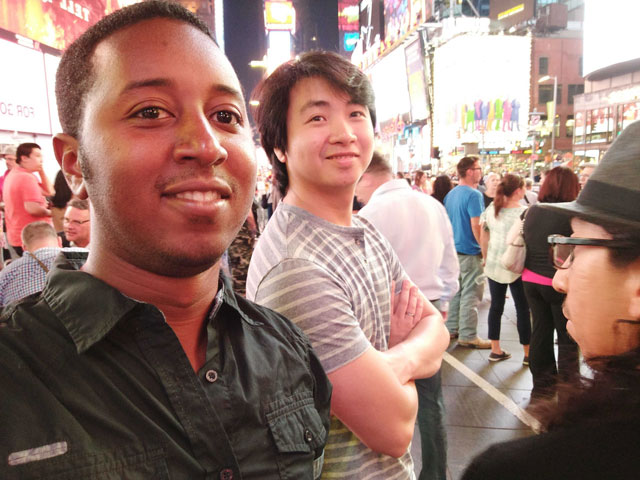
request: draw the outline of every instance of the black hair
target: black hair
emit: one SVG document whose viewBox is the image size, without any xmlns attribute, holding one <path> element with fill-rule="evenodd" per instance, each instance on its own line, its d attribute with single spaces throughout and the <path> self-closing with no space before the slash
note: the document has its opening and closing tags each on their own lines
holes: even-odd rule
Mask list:
<svg viewBox="0 0 640 480">
<path fill-rule="evenodd" d="M 21 165 L 21 157 L 24 156 L 29 157 L 34 149 L 42 149 L 39 145 L 35 143 L 22 143 L 17 147 L 16 152 L 16 163 Z"/>
<path fill-rule="evenodd" d="M 57 174 L 55 179 L 54 186 L 55 193 L 51 198 L 51 202 L 54 207 L 59 208 L 65 208 L 72 196 L 72 192 L 62 171 L 60 170 Z"/>
<path fill-rule="evenodd" d="M 153 18 L 168 18 L 188 23 L 203 32 L 215 42 L 214 38 L 206 24 L 195 15 L 177 3 L 158 0 L 148 0 L 118 10 L 102 19 L 87 30 L 67 48 L 63 55 L 57 71 L 55 91 L 60 121 L 64 132 L 74 137 L 79 138 L 81 119 L 83 114 L 85 97 L 93 85 L 95 80 L 93 69 L 93 54 L 98 44 L 116 32 L 125 28 Z"/>
</svg>

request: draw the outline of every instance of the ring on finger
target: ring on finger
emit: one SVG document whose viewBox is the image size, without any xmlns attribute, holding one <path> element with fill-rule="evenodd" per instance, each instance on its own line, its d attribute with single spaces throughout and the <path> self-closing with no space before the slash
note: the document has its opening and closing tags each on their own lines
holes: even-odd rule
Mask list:
<svg viewBox="0 0 640 480">
<path fill-rule="evenodd" d="M 408 313 L 407 311 L 406 315 L 412 317 L 416 316 L 415 315 L 415 313 Z"/>
</svg>

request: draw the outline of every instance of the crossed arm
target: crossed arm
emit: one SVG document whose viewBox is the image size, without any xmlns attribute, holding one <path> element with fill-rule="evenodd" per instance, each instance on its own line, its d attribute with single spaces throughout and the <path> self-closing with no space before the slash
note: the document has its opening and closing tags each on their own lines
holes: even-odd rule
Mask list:
<svg viewBox="0 0 640 480">
<path fill-rule="evenodd" d="M 402 290 L 394 298 L 389 351 L 380 352 L 370 347 L 362 356 L 328 375 L 333 385 L 332 412 L 372 450 L 397 457 L 405 453 L 412 438 L 417 410 L 417 395 L 413 379 L 430 377 L 439 370 L 443 353 L 448 344 L 449 337 L 440 314 L 410 281 L 404 281 Z"/>
</svg>

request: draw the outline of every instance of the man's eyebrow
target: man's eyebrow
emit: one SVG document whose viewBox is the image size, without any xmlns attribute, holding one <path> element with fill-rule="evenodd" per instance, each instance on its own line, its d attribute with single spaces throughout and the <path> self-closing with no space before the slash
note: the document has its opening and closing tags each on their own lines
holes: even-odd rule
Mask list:
<svg viewBox="0 0 640 480">
<path fill-rule="evenodd" d="M 221 94 L 225 94 L 229 95 L 233 97 L 238 101 L 242 103 L 244 102 L 244 96 L 242 92 L 228 85 L 224 84 L 214 84 L 211 89 L 212 93 Z"/>
<path fill-rule="evenodd" d="M 138 81 L 134 81 L 130 82 L 122 89 L 121 94 L 123 94 L 136 89 L 148 87 L 168 87 L 173 85 L 173 82 L 171 80 L 164 78 L 152 78 Z"/>
<path fill-rule="evenodd" d="M 316 107 L 327 107 L 329 106 L 329 102 L 325 100 L 311 100 L 307 102 L 299 109 L 300 113 L 302 113 L 306 110 Z"/>
<path fill-rule="evenodd" d="M 130 82 L 122 89 L 121 94 L 123 94 L 136 89 L 151 87 L 171 87 L 175 85 L 175 82 L 166 78 L 153 78 L 143 80 Z M 214 84 L 211 88 L 211 93 L 226 94 L 232 96 L 240 102 L 244 102 L 244 97 L 242 92 L 228 85 L 222 84 Z"/>
</svg>

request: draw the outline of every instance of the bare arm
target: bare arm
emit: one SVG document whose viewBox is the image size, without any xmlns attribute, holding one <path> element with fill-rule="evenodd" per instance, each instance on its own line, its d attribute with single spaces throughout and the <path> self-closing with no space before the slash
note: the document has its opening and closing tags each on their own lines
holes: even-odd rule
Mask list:
<svg viewBox="0 0 640 480">
<path fill-rule="evenodd" d="M 27 212 L 28 213 L 34 216 L 48 217 L 51 216 L 51 211 L 41 205 L 37 202 L 32 202 L 26 201 L 28 202 L 24 202 L 24 207 Z"/>
<path fill-rule="evenodd" d="M 376 452 L 399 458 L 406 452 L 413 435 L 418 403 L 414 382 L 410 381 L 403 384 L 398 379 L 382 354 L 373 348 L 369 348 L 364 354 L 348 364 L 328 374 L 333 387 L 331 407 L 333 413 L 368 447 Z"/>
<path fill-rule="evenodd" d="M 480 217 L 472 217 L 470 220 L 471 228 L 474 236 L 479 245 L 481 241 L 480 236 L 481 234 Z"/>
<path fill-rule="evenodd" d="M 490 236 L 490 232 L 488 229 L 482 228 L 480 230 L 480 245 L 482 252 L 482 256 L 485 261 L 486 261 Z"/>
<path fill-rule="evenodd" d="M 448 331 L 444 325 L 442 316 L 422 293 L 417 291 L 423 303 L 422 316 L 404 340 L 382 353 L 402 384 L 410 380 L 429 377 L 435 374 L 440 368 L 444 352 L 449 344 L 449 338 Z"/>
<path fill-rule="evenodd" d="M 55 193 L 52 182 L 50 180 L 47 176 L 42 166 L 38 171 L 41 181 L 41 186 L 43 195 L 48 196 L 54 195 Z"/>
</svg>

